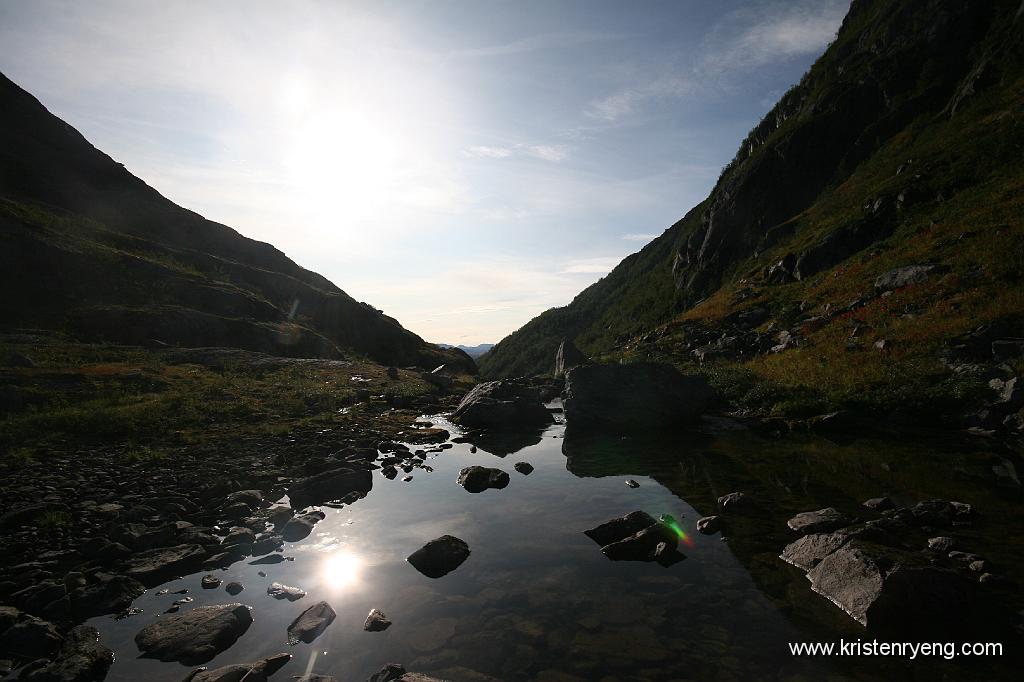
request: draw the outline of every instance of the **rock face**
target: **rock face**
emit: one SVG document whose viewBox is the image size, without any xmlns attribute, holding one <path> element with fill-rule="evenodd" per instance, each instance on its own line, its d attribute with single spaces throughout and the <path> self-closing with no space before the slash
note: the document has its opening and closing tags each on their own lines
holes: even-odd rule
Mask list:
<svg viewBox="0 0 1024 682">
<path fill-rule="evenodd" d="M 291 507 L 296 510 L 343 498 L 347 495 L 354 492 L 364 495 L 372 489 L 372 477 L 371 472 L 365 469 L 338 468 L 323 472 L 294 483 L 288 490 Z"/>
<path fill-rule="evenodd" d="M 192 674 L 187 682 L 266 682 L 267 678 L 275 673 L 291 660 L 291 654 L 282 653 L 258 661 L 247 663 L 230 665 L 211 670 L 199 669 Z"/>
<path fill-rule="evenodd" d="M 885 273 L 876 279 L 874 285 L 876 291 L 881 292 L 893 290 L 924 281 L 932 274 L 942 270 L 939 266 L 930 264 L 914 265 L 896 268 Z"/>
<path fill-rule="evenodd" d="M 316 639 L 334 620 L 336 616 L 334 609 L 325 601 L 321 601 L 308 608 L 291 623 L 288 628 L 288 642 L 293 645 L 302 642 L 309 643 Z"/>
<path fill-rule="evenodd" d="M 69 632 L 54 661 L 31 672 L 25 679 L 37 682 L 97 682 L 104 679 L 114 660 L 113 652 L 99 643 L 99 633 L 95 628 L 87 626 L 77 626 Z"/>
<path fill-rule="evenodd" d="M 537 390 L 518 380 L 502 380 L 478 384 L 462 400 L 452 416 L 452 421 L 464 426 L 476 428 L 505 429 L 540 427 L 553 423 L 553 418 L 544 405 Z"/>
<path fill-rule="evenodd" d="M 592 365 L 575 367 L 567 373 L 564 397 L 564 407 L 567 423 L 571 426 L 585 426 L 615 430 L 650 429 L 662 429 L 693 420 L 712 405 L 716 397 L 714 391 L 702 377 L 682 375 L 671 365 L 652 363 L 639 363 L 626 365 Z"/>
<path fill-rule="evenodd" d="M 808 574 L 812 589 L 830 600 L 863 625 L 873 628 L 894 629 L 908 627 L 934 630 L 959 620 L 970 599 L 970 584 L 955 573 L 921 563 L 919 559 L 906 553 L 851 542 L 825 556 Z"/>
<path fill-rule="evenodd" d="M 179 614 L 164 616 L 140 630 L 135 637 L 135 643 L 144 656 L 164 661 L 176 661 L 189 665 L 203 663 L 230 647 L 246 631 L 253 621 L 248 607 L 239 603 L 199 607 Z"/>
<path fill-rule="evenodd" d="M 571 340 L 567 338 L 563 338 L 556 353 L 555 368 L 554 375 L 556 378 L 563 377 L 569 369 L 579 365 L 588 364 L 590 361 L 588 357 L 577 348 Z"/>
<path fill-rule="evenodd" d="M 510 479 L 508 473 L 500 469 L 477 466 L 470 466 L 462 469 L 457 480 L 458 484 L 471 493 L 478 493 L 490 488 L 501 489 L 507 486 Z"/>
<path fill-rule="evenodd" d="M 439 578 L 458 568 L 469 556 L 470 550 L 467 544 L 460 539 L 450 535 L 445 535 L 428 543 L 408 557 L 407 561 L 421 573 L 431 578 Z"/>
</svg>

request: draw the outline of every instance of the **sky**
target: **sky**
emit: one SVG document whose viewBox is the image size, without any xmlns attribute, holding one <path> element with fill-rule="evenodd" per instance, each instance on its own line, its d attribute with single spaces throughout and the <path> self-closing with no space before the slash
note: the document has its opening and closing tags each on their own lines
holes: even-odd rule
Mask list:
<svg viewBox="0 0 1024 682">
<path fill-rule="evenodd" d="M 255 239 L 272 243 L 301 265 L 322 274 L 357 299 L 371 303 L 429 341 L 471 345 L 498 341 L 546 309 L 563 305 L 702 201 L 746 134 L 835 37 L 849 0 L 501 1 L 494 0 L 312 1 L 0 0 L 0 69 L 93 143 L 173 201 Z"/>
</svg>

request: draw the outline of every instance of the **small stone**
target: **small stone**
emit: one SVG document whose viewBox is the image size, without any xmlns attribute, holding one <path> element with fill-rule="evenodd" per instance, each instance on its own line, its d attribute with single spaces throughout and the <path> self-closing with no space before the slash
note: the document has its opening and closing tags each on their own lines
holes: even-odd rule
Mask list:
<svg viewBox="0 0 1024 682">
<path fill-rule="evenodd" d="M 364 623 L 364 630 L 370 632 L 377 632 L 385 630 L 392 624 L 382 611 L 373 608 L 369 613 Z"/>
<path fill-rule="evenodd" d="M 408 476 L 404 476 L 401 480 L 404 482 L 409 482 L 413 480 L 413 476 L 411 475 L 406 475 Z"/>
<path fill-rule="evenodd" d="M 640 487 L 640 484 L 636 481 L 632 479 L 627 479 L 625 482 L 626 485 L 631 488 L 636 488 Z"/>
<path fill-rule="evenodd" d="M 750 499 L 743 492 L 732 492 L 717 498 L 718 506 L 724 511 L 733 511 L 747 508 L 750 504 Z"/>
<path fill-rule="evenodd" d="M 506 487 L 510 480 L 508 474 L 500 469 L 477 466 L 470 466 L 462 469 L 456 482 L 470 493 L 478 493 L 490 488 L 501 489 Z"/>
<path fill-rule="evenodd" d="M 226 592 L 232 595 L 236 595 L 243 591 L 244 587 L 241 583 L 233 581 L 228 583 L 225 587 Z"/>
<path fill-rule="evenodd" d="M 530 464 L 526 462 L 518 462 L 514 464 L 514 469 L 518 472 L 524 475 L 528 475 L 534 471 L 534 467 Z"/>
<path fill-rule="evenodd" d="M 939 536 L 928 539 L 928 548 L 940 552 L 948 552 L 954 549 L 955 545 L 955 542 L 953 538 L 945 536 Z"/>
<path fill-rule="evenodd" d="M 290 601 L 295 601 L 306 596 L 306 592 L 299 588 L 285 585 L 278 582 L 272 582 L 267 589 L 267 594 L 277 599 L 287 599 Z"/>
<path fill-rule="evenodd" d="M 211 574 L 209 574 L 202 577 L 201 581 L 201 585 L 203 589 L 216 589 L 223 582 L 220 578 Z"/>
<path fill-rule="evenodd" d="M 887 496 L 872 498 L 864 501 L 863 506 L 878 512 L 889 510 L 895 508 L 894 502 Z"/>
<path fill-rule="evenodd" d="M 713 515 L 699 519 L 696 524 L 698 532 L 709 535 L 720 531 L 722 527 L 722 517 L 717 515 Z"/>
</svg>

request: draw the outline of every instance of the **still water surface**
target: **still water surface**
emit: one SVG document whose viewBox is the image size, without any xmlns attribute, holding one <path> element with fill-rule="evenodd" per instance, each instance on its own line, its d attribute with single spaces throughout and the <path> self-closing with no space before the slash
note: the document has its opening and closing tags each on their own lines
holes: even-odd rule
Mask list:
<svg viewBox="0 0 1024 682">
<path fill-rule="evenodd" d="M 335 675 L 339 680 L 360 682 L 389 662 L 451 680 L 713 680 L 976 679 L 1013 678 L 1011 660 L 964 663 L 793 658 L 787 642 L 870 638 L 861 627 L 811 591 L 803 575 L 776 557 L 790 539 L 784 521 L 795 512 L 831 505 L 854 510 L 863 499 L 889 493 L 900 501 L 952 495 L 1004 520 L 971 531 L 973 549 L 1021 566 L 1020 547 L 1000 540 L 1020 526 L 1019 493 L 998 488 L 989 472 L 996 459 L 991 453 L 867 441 L 842 445 L 819 439 L 769 441 L 725 422 L 707 422 L 701 430 L 666 440 L 567 437 L 563 424 L 510 441 L 479 442 L 475 454 L 465 442 L 427 458 L 434 471 L 413 470 L 413 481 L 389 480 L 376 470 L 370 495 L 343 509 L 323 508 L 327 516 L 304 541 L 286 544 L 283 552 L 295 561 L 254 566 L 242 561 L 214 575 L 246 586 L 237 597 L 199 587 L 202 573 L 178 579 L 145 594 L 134 603 L 143 613 L 120 621 L 105 617 L 91 620 L 117 656 L 108 681 L 180 682 L 192 668 L 140 658 L 132 637 L 181 596 L 172 593 L 186 587 L 196 606 L 239 601 L 252 607 L 254 623 L 236 644 L 206 665 L 211 668 L 288 651 L 295 657 L 273 679 L 286 680 L 307 672 Z M 666 569 L 655 563 L 611 562 L 582 531 L 637 509 L 676 517 L 687 536 L 679 548 L 687 559 Z M 437 580 L 423 576 L 404 560 L 427 541 L 447 533 L 467 541 L 473 553 L 457 570 Z M 732 527 L 728 540 L 696 533 L 695 520 L 713 512 L 716 496 L 740 489 L 760 499 L 759 514 Z M 312 644 L 286 645 L 286 627 L 302 610 L 323 599 L 337 611 L 337 620 Z M 475 464 L 501 467 L 512 477 L 508 488 L 470 494 L 455 483 L 460 468 Z M 295 602 L 270 598 L 265 589 L 273 581 L 305 589 L 309 595 Z M 371 608 L 381 609 L 394 623 L 385 632 L 364 632 L 362 624 Z M 511 467 L 520 460 L 536 467 L 524 476 Z M 456 435 L 459 430 L 440 418 L 430 418 Z M 624 485 L 628 477 L 640 482 L 636 489 Z"/>
</svg>

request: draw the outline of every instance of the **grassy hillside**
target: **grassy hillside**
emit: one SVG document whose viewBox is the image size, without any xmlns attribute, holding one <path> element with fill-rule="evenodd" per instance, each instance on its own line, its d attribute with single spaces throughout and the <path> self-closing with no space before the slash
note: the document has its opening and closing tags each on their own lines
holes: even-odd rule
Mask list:
<svg viewBox="0 0 1024 682">
<path fill-rule="evenodd" d="M 64 332 L 76 338 L 133 344 L 236 347 L 282 355 L 334 357 L 351 350 L 383 362 L 433 367 L 444 362 L 465 360 L 432 346 L 368 304 L 357 302 L 322 276 L 301 268 L 273 246 L 243 237 L 235 231 L 175 205 L 90 144 L 77 131 L 48 112 L 36 99 L 0 74 L 0 289 L 0 330 L 36 326 Z"/>
<path fill-rule="evenodd" d="M 482 360 L 481 371 L 488 376 L 550 372 L 560 337 L 571 336 L 584 351 L 611 359 L 665 358 L 716 375 L 738 402 L 786 413 L 861 402 L 877 407 L 963 397 L 980 383 L 950 372 L 937 353 L 977 327 L 995 324 L 1001 336 L 1023 336 L 1024 210 L 1021 201 L 1024 140 L 1024 22 L 1016 2 L 970 3 L 854 2 L 835 43 L 750 134 L 706 201 L 566 307 L 546 312 L 503 341 Z M 875 279 L 890 269 L 913 264 L 938 264 L 932 275 L 885 294 L 875 290 Z M 792 332 L 798 343 L 783 352 L 769 352 L 781 331 Z"/>
</svg>

